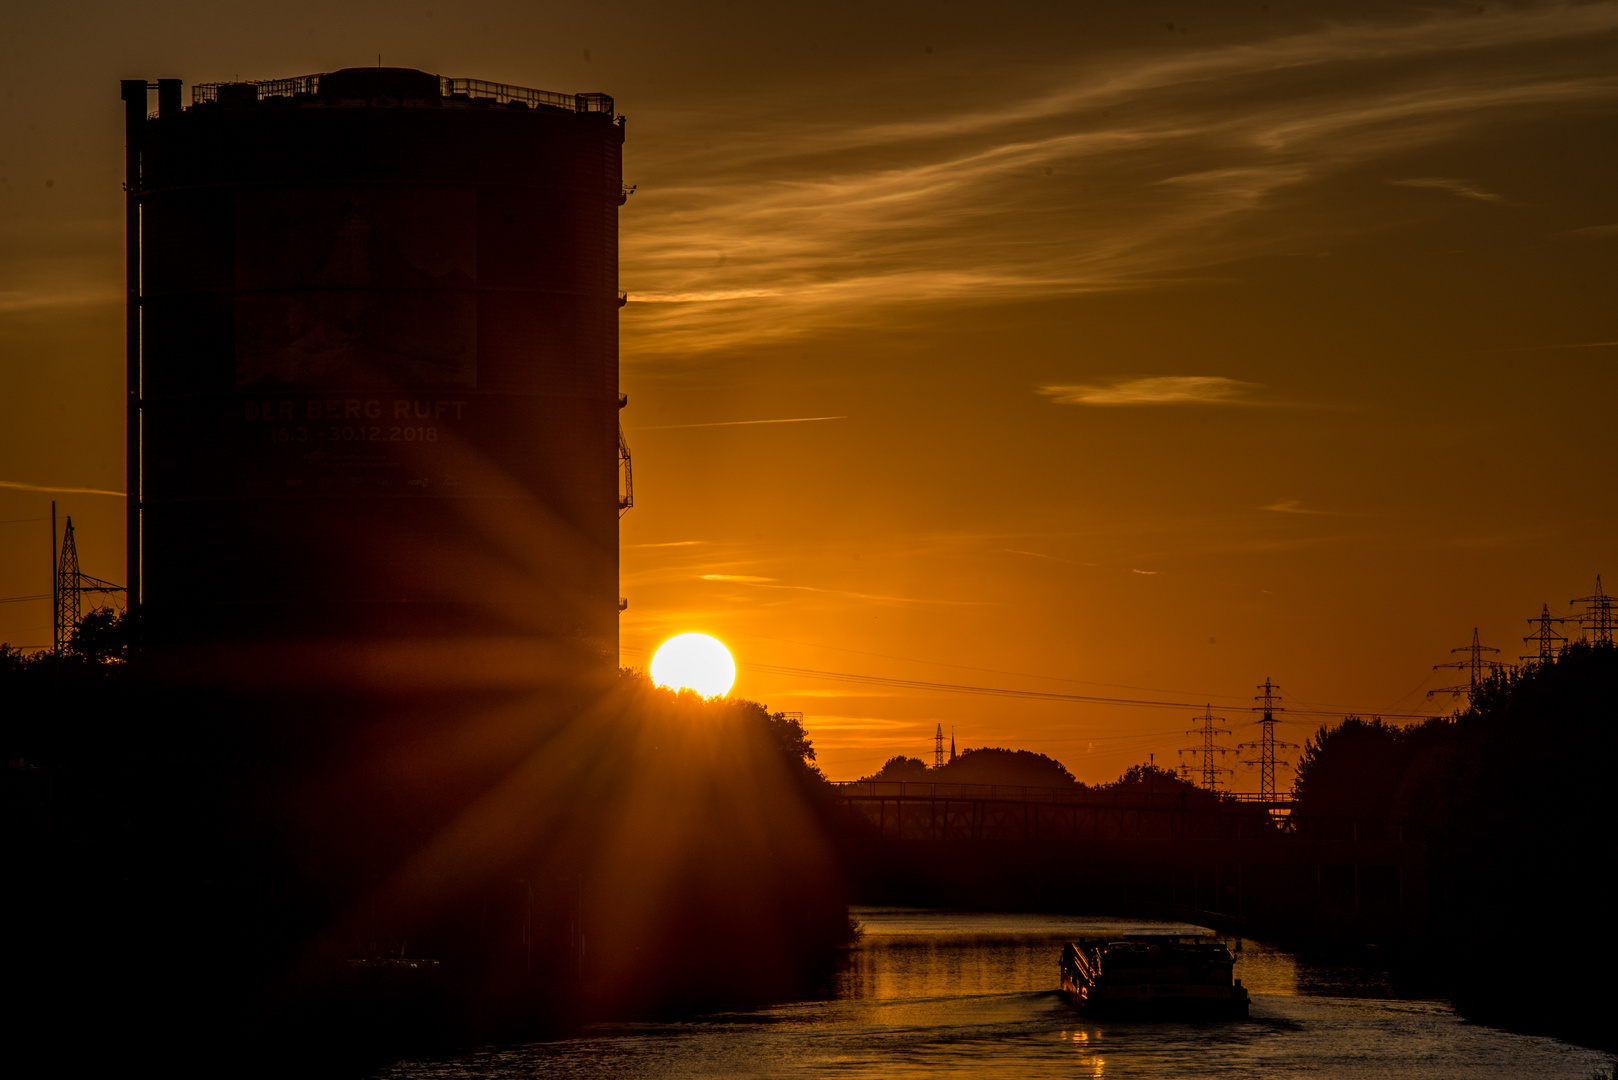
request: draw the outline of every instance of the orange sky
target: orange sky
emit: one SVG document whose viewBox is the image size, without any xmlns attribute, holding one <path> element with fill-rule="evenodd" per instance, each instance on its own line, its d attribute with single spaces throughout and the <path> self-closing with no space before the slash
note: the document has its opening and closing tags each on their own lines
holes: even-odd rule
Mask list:
<svg viewBox="0 0 1618 1080">
<path fill-rule="evenodd" d="M 927 754 L 937 722 L 967 746 L 998 744 L 1052 753 L 1083 780 L 1105 780 L 1151 753 L 1174 765 L 1191 711 L 968 695 L 803 675 L 802 671 L 1212 705 L 1239 729 L 1256 683 L 1271 675 L 1297 709 L 1417 712 L 1474 626 L 1513 659 L 1542 601 L 1561 612 L 1615 569 L 1611 403 L 1618 357 L 1618 4 L 1090 4 L 529 4 L 10 4 L 0 21 L 0 598 L 47 591 L 49 493 L 22 488 L 121 488 L 121 77 L 271 78 L 375 61 L 547 89 L 610 92 L 628 117 L 622 243 L 624 421 L 634 453 L 637 505 L 623 520 L 624 661 L 639 663 L 664 635 L 700 629 L 730 642 L 742 667 L 736 692 L 804 715 L 828 774 L 849 779 L 896 753 Z M 62 491 L 88 574 L 121 578 L 122 500 Z M 43 645 L 50 631 L 46 604 L 0 603 L 0 640 Z M 1300 743 L 1320 718 L 1296 716 L 1286 735 Z"/>
</svg>

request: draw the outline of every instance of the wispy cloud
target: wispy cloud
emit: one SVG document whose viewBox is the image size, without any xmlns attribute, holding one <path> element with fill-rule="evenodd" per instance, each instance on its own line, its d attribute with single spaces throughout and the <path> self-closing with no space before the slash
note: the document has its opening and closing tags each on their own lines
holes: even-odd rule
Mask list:
<svg viewBox="0 0 1618 1080">
<path fill-rule="evenodd" d="M 621 546 L 627 548 L 661 548 L 695 546 L 705 544 L 705 541 L 695 540 L 687 540 L 684 541 L 630 544 Z"/>
<path fill-rule="evenodd" d="M 1122 378 L 1099 384 L 1052 385 L 1040 387 L 1037 392 L 1059 404 L 1112 406 L 1206 404 L 1247 405 L 1260 404 L 1250 396 L 1260 385 L 1218 376 L 1166 376 L 1141 378 Z"/>
<path fill-rule="evenodd" d="M 101 495 L 119 497 L 125 497 L 125 493 L 120 491 L 79 487 L 39 485 L 21 482 L 0 480 L 0 488 L 7 489 L 46 493 L 64 493 Z"/>
<path fill-rule="evenodd" d="M 644 431 L 715 427 L 726 426 L 741 426 L 771 424 L 798 423 L 847 419 L 846 414 L 837 416 L 827 416 L 775 419 L 733 421 L 652 426 L 628 429 L 632 431 Z"/>
<path fill-rule="evenodd" d="M 918 729 L 925 725 L 911 720 L 896 720 L 884 718 L 826 716 L 816 716 L 806 722 L 816 731 L 884 731 Z M 803 691 L 792 691 L 794 695 L 807 696 L 868 697 L 873 696 L 892 696 L 884 694 L 815 694 Z"/>
<path fill-rule="evenodd" d="M 779 583 L 775 578 L 711 573 L 700 575 L 702 580 L 745 585 L 764 590 L 784 590 L 814 593 L 887 603 L 972 607 L 983 606 L 980 602 L 937 598 L 911 597 L 866 593 L 857 591 L 796 584 Z"/>
<path fill-rule="evenodd" d="M 866 688 L 856 692 L 834 689 L 825 689 L 794 687 L 794 688 L 778 691 L 778 694 L 794 697 L 837 699 L 846 699 L 851 698 L 862 699 L 901 696 L 897 693 Z"/>
<path fill-rule="evenodd" d="M 1499 349 L 1481 350 L 1487 352 L 1499 353 L 1520 352 L 1530 352 L 1610 348 L 1618 345 L 1618 340 L 1612 341 L 1550 344 L 1527 346 L 1521 346 Z"/>
<path fill-rule="evenodd" d="M 712 143 L 704 155 L 641 159 L 642 188 L 624 227 L 625 286 L 648 303 L 625 318 L 626 358 L 675 357 L 828 326 L 894 320 L 919 304 L 971 302 L 1150 287 L 1204 274 L 1229 261 L 1319 243 L 1365 224 L 1344 213 L 1295 212 L 1298 193 L 1392 155 L 1469 137 L 1496 120 L 1618 100 L 1618 85 L 1601 44 L 1618 26 L 1618 4 L 1586 4 L 1467 14 L 1428 11 L 1253 41 L 1147 54 L 1096 54 L 1060 73 L 1010 68 L 991 72 L 1000 94 L 905 99 L 904 119 L 854 123 L 825 100 L 860 88 L 796 87 L 725 112 L 723 129 L 701 129 L 702 120 L 669 116 L 686 143 Z M 1419 177 L 1402 183 L 1483 201 L 1500 200 L 1479 181 Z M 1553 65 L 1532 61 L 1554 43 L 1563 58 Z"/>
<path fill-rule="evenodd" d="M 769 589 L 786 589 L 819 593 L 887 603 L 933 605 L 960 607 L 974 607 L 983 606 L 980 602 L 934 598 L 906 597 L 800 585 L 772 584 L 762 584 L 758 587 Z"/>
<path fill-rule="evenodd" d="M 1259 508 L 1265 510 L 1280 513 L 1304 515 L 1331 516 L 1330 512 L 1314 509 L 1304 508 L 1298 500 L 1284 499 Z"/>
<path fill-rule="evenodd" d="M 1481 201 L 1495 202 L 1503 200 L 1500 195 L 1486 190 L 1471 182 L 1450 178 L 1413 178 L 1390 181 L 1393 185 L 1400 186 L 1430 189 L 1448 192 L 1460 197 Z"/>
<path fill-rule="evenodd" d="M 778 291 L 761 289 L 738 289 L 732 290 L 686 293 L 648 293 L 638 294 L 633 297 L 634 303 L 706 303 L 729 300 L 753 299 L 778 295 Z"/>
<path fill-rule="evenodd" d="M 1095 566 L 1098 564 L 1091 562 L 1083 562 L 1059 557 L 1039 552 L 1017 549 L 1000 549 L 1006 553 L 1073 565 L 1082 566 Z"/>
<path fill-rule="evenodd" d="M 1139 575 L 1156 576 L 1162 572 L 1137 569 L 1132 569 L 1131 572 Z"/>
<path fill-rule="evenodd" d="M 0 290 L 0 314 L 16 314 L 37 311 L 57 310 L 65 308 L 112 304 L 121 300 L 122 294 L 116 290 L 98 286 L 69 284 L 57 289 Z"/>
</svg>

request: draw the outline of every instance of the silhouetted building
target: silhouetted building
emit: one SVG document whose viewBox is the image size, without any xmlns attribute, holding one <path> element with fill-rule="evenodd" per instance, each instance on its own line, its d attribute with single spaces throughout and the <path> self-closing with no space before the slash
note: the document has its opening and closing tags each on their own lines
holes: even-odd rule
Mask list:
<svg viewBox="0 0 1618 1080">
<path fill-rule="evenodd" d="M 379 66 L 273 81 L 196 85 L 185 108 L 175 79 L 158 85 L 159 114 L 146 117 L 146 83 L 125 82 L 139 229 L 139 369 L 141 526 L 131 572 L 147 635 L 157 640 L 362 638 L 489 634 L 545 638 L 616 664 L 618 471 L 617 234 L 623 125 L 605 94 L 564 95 Z"/>
</svg>

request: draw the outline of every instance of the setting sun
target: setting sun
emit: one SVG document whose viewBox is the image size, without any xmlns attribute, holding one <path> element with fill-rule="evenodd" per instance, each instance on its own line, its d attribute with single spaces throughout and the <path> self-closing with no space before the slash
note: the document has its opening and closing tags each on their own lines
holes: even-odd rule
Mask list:
<svg viewBox="0 0 1618 1080">
<path fill-rule="evenodd" d="M 660 645 L 651 660 L 650 677 L 655 684 L 673 689 L 690 689 L 705 697 L 721 696 L 729 692 L 735 681 L 736 671 L 734 660 L 725 645 L 709 635 L 694 632 L 677 635 Z"/>
</svg>

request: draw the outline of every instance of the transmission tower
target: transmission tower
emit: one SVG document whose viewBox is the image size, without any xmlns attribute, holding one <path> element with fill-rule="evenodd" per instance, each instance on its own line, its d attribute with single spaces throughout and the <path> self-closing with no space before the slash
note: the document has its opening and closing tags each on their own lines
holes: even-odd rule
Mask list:
<svg viewBox="0 0 1618 1080">
<path fill-rule="evenodd" d="M 1204 715 L 1196 718 L 1202 722 L 1201 728 L 1187 730 L 1187 734 L 1202 735 L 1202 744 L 1198 747 L 1186 748 L 1180 752 L 1201 756 L 1202 786 L 1210 790 L 1217 790 L 1221 773 L 1233 773 L 1230 768 L 1219 765 L 1215 756 L 1233 752 L 1232 748 L 1216 744 L 1215 736 L 1219 734 L 1230 734 L 1229 729 L 1214 726 L 1224 722 L 1224 718 L 1214 717 L 1211 712 L 1211 705 L 1207 705 Z"/>
<path fill-rule="evenodd" d="M 61 550 L 54 569 L 53 592 L 53 624 L 55 653 L 59 656 L 66 650 L 73 630 L 79 623 L 81 616 L 81 595 L 77 588 L 80 571 L 72 524 L 69 516 L 62 537 Z"/>
<path fill-rule="evenodd" d="M 1535 655 L 1520 656 L 1521 660 L 1543 663 L 1548 663 L 1554 660 L 1557 654 L 1556 642 L 1566 642 L 1567 638 L 1551 628 L 1553 624 L 1560 624 L 1570 621 L 1565 617 L 1554 617 L 1549 614 L 1548 604 L 1542 604 L 1542 614 L 1538 617 L 1529 618 L 1527 622 L 1532 625 L 1538 624 L 1539 629 L 1522 640 L 1526 643 L 1537 643 L 1537 651 Z"/>
<path fill-rule="evenodd" d="M 1613 609 L 1614 598 L 1604 593 L 1599 573 L 1596 579 L 1596 587 L 1593 595 L 1570 602 L 1586 604 L 1585 612 L 1578 619 L 1581 627 L 1593 643 L 1611 646 L 1614 642 L 1615 619 Z"/>
<path fill-rule="evenodd" d="M 71 517 L 67 517 L 63 533 L 60 554 L 53 569 L 53 610 L 54 650 L 59 657 L 69 646 L 82 617 L 82 595 L 87 592 L 108 594 L 122 592 L 124 588 L 81 573 Z"/>
<path fill-rule="evenodd" d="M 1433 666 L 1435 670 L 1454 668 L 1469 672 L 1469 684 L 1434 689 L 1427 692 L 1428 698 L 1444 692 L 1455 696 L 1463 694 L 1472 695 L 1489 676 L 1505 667 L 1501 662 L 1485 659 L 1483 653 L 1499 653 L 1499 649 L 1481 645 L 1477 628 L 1475 627 L 1471 645 L 1450 650 L 1452 654 L 1467 653 L 1467 658 Z"/>
<path fill-rule="evenodd" d="M 935 735 L 935 743 L 933 767 L 937 769 L 942 767 L 944 763 L 944 732 L 943 734 L 941 722 L 937 724 Z"/>
<path fill-rule="evenodd" d="M 1248 765 L 1259 765 L 1261 775 L 1261 794 L 1265 801 L 1275 801 L 1276 749 L 1296 748 L 1297 744 L 1276 740 L 1274 730 L 1276 712 L 1285 711 L 1278 703 L 1281 699 L 1277 692 L 1279 688 L 1267 677 L 1266 682 L 1257 688 L 1263 692 L 1253 699 L 1261 704 L 1252 707 L 1254 711 L 1261 711 L 1261 717 L 1257 722 L 1261 729 L 1259 739 L 1255 742 L 1239 744 L 1238 749 L 1256 749 L 1259 755 L 1256 759 L 1242 761 Z"/>
</svg>

